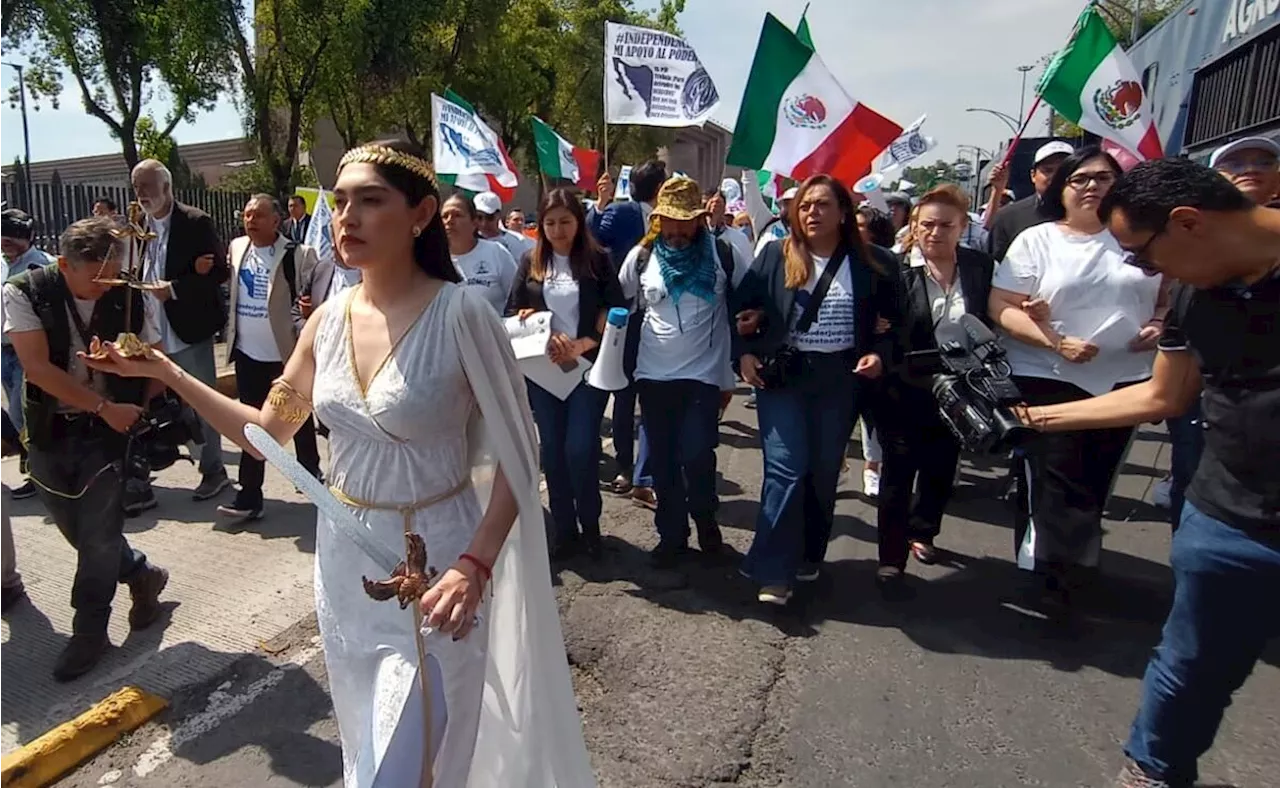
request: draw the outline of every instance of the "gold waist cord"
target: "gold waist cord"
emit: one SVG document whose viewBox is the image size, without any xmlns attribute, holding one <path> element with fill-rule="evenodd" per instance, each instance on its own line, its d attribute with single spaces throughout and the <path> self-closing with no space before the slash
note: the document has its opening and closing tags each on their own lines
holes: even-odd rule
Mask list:
<svg viewBox="0 0 1280 788">
<path fill-rule="evenodd" d="M 413 614 L 413 627 L 418 659 L 418 673 L 423 706 L 425 734 L 424 749 L 424 762 L 419 785 L 423 788 L 432 788 L 435 755 L 432 751 L 433 734 L 432 706 L 427 661 L 426 643 L 422 633 L 423 616 L 420 604 L 416 603 L 410 606 Z M 349 495 L 337 487 L 330 487 L 331 491 L 339 501 L 350 507 L 375 511 L 396 511 L 402 514 L 404 534 L 412 533 L 412 518 L 417 512 L 454 497 L 469 487 L 472 481 L 466 477 L 449 490 L 408 504 L 386 503 L 366 500 Z"/>
</svg>

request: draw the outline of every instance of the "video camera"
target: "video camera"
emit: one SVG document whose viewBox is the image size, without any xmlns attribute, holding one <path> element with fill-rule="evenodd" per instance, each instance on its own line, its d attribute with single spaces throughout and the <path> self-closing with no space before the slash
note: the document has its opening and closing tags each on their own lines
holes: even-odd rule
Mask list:
<svg viewBox="0 0 1280 788">
<path fill-rule="evenodd" d="M 945 342 L 935 350 L 907 353 L 907 375 L 932 377 L 932 388 L 942 418 L 966 450 L 983 453 L 1003 451 L 1025 440 L 1034 431 L 1019 420 L 1011 408 L 1022 401 L 1022 396 L 1011 378 L 1011 368 L 995 335 L 976 316 L 965 314 L 958 321 L 968 340 L 967 346 L 958 342 Z"/>
<path fill-rule="evenodd" d="M 194 411 L 179 399 L 166 392 L 150 401 L 147 410 L 129 431 L 131 460 L 145 459 L 150 470 L 156 471 L 166 469 L 182 458 L 193 462 L 191 457 L 183 457 L 178 448 L 191 442 L 202 446 L 204 438 L 200 423 Z"/>
</svg>

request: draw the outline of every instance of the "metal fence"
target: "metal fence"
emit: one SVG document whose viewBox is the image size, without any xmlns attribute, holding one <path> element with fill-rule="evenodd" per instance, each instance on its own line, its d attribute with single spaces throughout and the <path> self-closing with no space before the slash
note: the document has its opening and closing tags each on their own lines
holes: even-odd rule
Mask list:
<svg viewBox="0 0 1280 788">
<path fill-rule="evenodd" d="M 32 184 L 30 206 L 20 177 L 7 179 L 1 187 L 5 208 L 22 208 L 35 218 L 35 245 L 52 254 L 57 254 L 59 236 L 66 227 L 77 220 L 91 215 L 93 203 L 103 197 L 111 199 L 123 214 L 133 197 L 132 190 L 124 186 L 98 186 L 86 184 L 63 184 L 56 173 L 49 183 Z M 175 197 L 178 201 L 201 209 L 212 217 L 223 245 L 243 233 L 241 215 L 249 196 L 245 193 L 210 190 L 175 190 Z"/>
</svg>

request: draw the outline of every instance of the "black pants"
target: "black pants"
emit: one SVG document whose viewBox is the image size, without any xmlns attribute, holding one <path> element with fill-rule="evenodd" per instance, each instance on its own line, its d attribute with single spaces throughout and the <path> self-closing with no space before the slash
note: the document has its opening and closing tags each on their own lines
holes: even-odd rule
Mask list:
<svg viewBox="0 0 1280 788">
<path fill-rule="evenodd" d="M 882 449 L 882 460 L 877 514 L 879 565 L 905 568 L 908 555 L 908 541 L 915 540 L 931 543 L 939 533 L 943 515 L 953 491 L 956 466 L 960 451 L 959 443 L 938 415 L 935 400 L 928 391 L 910 396 L 910 403 L 900 414 L 912 418 L 909 424 L 897 419 L 882 419 L 877 422 L 877 433 Z M 913 484 L 916 490 L 914 503 L 912 499 Z"/>
<path fill-rule="evenodd" d="M 273 381 L 283 373 L 283 363 L 257 361 L 237 351 L 234 358 L 237 389 L 240 401 L 260 409 L 265 402 Z M 262 489 L 265 471 L 265 463 L 242 451 L 239 468 L 239 482 L 241 490 L 236 500 L 238 506 L 261 506 L 263 499 Z M 313 418 L 307 418 L 293 438 L 297 459 L 313 475 L 320 476 L 320 464 Z"/>
<path fill-rule="evenodd" d="M 39 496 L 61 533 L 77 551 L 77 563 L 70 601 L 74 609 L 73 632 L 79 634 L 98 634 L 106 631 L 117 584 L 128 582 L 146 565 L 146 557 L 128 544 L 123 532 L 124 515 L 121 504 L 123 459 L 126 440 L 101 421 L 85 413 L 72 419 L 56 416 L 51 448 L 30 447 L 30 475 L 36 482 Z"/>
<path fill-rule="evenodd" d="M 641 416 L 649 444 L 649 470 L 653 477 L 657 503 L 655 522 L 662 543 L 684 546 L 688 541 L 690 517 L 698 524 L 714 525 L 719 502 L 716 489 L 716 448 L 718 444 L 718 414 L 720 393 L 718 387 L 694 380 L 655 381 L 641 380 L 636 383 L 641 409 Z"/>
<path fill-rule="evenodd" d="M 1126 453 L 1133 427 L 1038 434 L 1027 445 L 1017 470 L 1018 502 L 1015 524 L 1015 547 L 1020 568 L 1055 571 L 1072 566 L 1096 566 L 1101 544 L 1101 520 L 1114 475 Z M 1016 377 L 1015 382 L 1029 405 L 1050 405 L 1086 399 L 1092 395 L 1072 384 L 1044 378 Z"/>
</svg>

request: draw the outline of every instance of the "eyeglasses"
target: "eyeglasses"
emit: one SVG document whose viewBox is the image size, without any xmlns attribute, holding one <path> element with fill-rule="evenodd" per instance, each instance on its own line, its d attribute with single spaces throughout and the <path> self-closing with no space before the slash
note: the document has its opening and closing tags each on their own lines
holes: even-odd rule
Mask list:
<svg viewBox="0 0 1280 788">
<path fill-rule="evenodd" d="M 1146 254 L 1154 242 L 1167 231 L 1167 220 L 1139 249 L 1125 253 L 1123 260 L 1125 264 L 1139 269 L 1148 276 L 1154 276 L 1161 273 L 1160 269 L 1146 258 Z"/>
<path fill-rule="evenodd" d="M 1280 169 L 1280 159 L 1270 156 L 1260 156 L 1256 157 L 1244 157 L 1238 158 L 1230 157 L 1218 162 L 1217 167 L 1220 171 L 1235 175 L 1243 174 L 1248 172 L 1273 173 Z"/>
<path fill-rule="evenodd" d="M 1093 173 L 1083 172 L 1075 173 L 1067 179 L 1066 183 L 1074 189 L 1079 190 L 1087 188 L 1090 183 L 1095 183 L 1101 187 L 1107 187 L 1113 184 L 1116 179 L 1116 175 L 1110 171 L 1102 171 Z"/>
<path fill-rule="evenodd" d="M 949 231 L 956 226 L 956 222 L 927 221 L 917 222 L 917 229 L 923 234 L 928 234 L 934 231 L 943 232 Z"/>
</svg>

